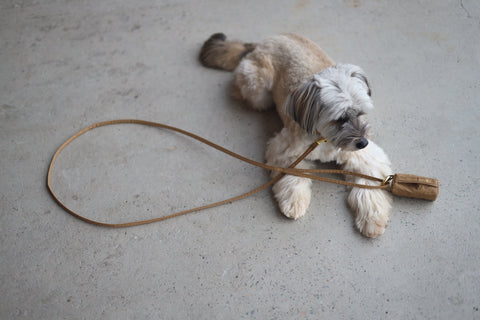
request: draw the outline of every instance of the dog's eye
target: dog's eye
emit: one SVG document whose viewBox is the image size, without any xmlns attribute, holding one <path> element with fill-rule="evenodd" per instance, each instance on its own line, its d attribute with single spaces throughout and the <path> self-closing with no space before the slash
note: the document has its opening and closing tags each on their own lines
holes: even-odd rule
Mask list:
<svg viewBox="0 0 480 320">
<path fill-rule="evenodd" d="M 339 124 L 343 124 L 347 122 L 349 120 L 348 117 L 344 116 L 340 118 L 335 121 Z"/>
</svg>

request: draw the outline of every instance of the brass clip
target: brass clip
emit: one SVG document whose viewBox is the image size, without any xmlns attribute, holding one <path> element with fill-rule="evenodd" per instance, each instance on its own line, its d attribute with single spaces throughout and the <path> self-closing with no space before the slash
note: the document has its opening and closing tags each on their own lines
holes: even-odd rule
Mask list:
<svg viewBox="0 0 480 320">
<path fill-rule="evenodd" d="M 383 180 L 382 185 L 390 184 L 389 183 L 393 180 L 394 176 L 395 175 L 389 175 Z"/>
</svg>

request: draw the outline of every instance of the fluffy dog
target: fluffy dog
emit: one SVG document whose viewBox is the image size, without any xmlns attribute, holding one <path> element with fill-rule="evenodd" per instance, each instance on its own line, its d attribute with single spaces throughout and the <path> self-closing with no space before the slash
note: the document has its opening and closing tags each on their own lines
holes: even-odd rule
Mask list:
<svg viewBox="0 0 480 320">
<path fill-rule="evenodd" d="M 309 145 L 320 137 L 326 138 L 327 142 L 321 144 L 303 161 L 296 167 L 303 168 L 311 168 L 313 159 L 328 162 L 334 161 L 344 169 L 378 177 L 385 177 L 391 173 L 390 162 L 383 150 L 368 138 L 368 126 L 363 116 L 373 107 L 370 85 L 364 72 L 360 67 L 348 64 L 335 64 L 331 58 L 313 42 L 298 35 L 288 34 L 271 37 L 258 44 L 227 40 L 224 34 L 218 33 L 211 36 L 204 44 L 200 53 L 200 60 L 204 66 L 234 71 L 233 88 L 233 96 L 246 102 L 257 110 L 265 110 L 275 105 L 284 125 L 283 129 L 269 140 L 266 153 L 267 163 L 274 166 L 287 167 L 303 153 Z M 355 224 L 361 233 L 369 237 L 376 237 L 383 234 L 387 225 L 391 203 L 391 196 L 386 190 L 372 189 L 365 189 L 353 187 L 349 193 L 347 201 L 355 216 Z M 273 193 L 283 214 L 289 218 L 298 219 L 305 214 L 311 199 L 311 179 L 286 175 L 273 186 Z M 360 178 L 346 177 L 351 182 L 368 184 L 373 182 Z"/>
</svg>

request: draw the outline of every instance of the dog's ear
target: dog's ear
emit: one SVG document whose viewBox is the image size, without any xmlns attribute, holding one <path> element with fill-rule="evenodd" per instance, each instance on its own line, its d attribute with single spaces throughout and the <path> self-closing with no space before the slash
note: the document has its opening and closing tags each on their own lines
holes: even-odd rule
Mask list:
<svg viewBox="0 0 480 320">
<path fill-rule="evenodd" d="M 364 83 L 368 96 L 371 96 L 372 93 L 370 85 L 367 77 L 363 69 L 358 66 L 350 64 L 338 63 L 333 67 L 339 71 L 343 72 L 348 76 L 350 76 L 359 80 Z"/>
<path fill-rule="evenodd" d="M 357 67 L 358 69 L 353 72 L 351 76 L 359 79 L 364 82 L 366 86 L 368 91 L 368 95 L 371 96 L 372 93 L 370 85 L 366 75 L 362 69 L 358 67 Z"/>
<path fill-rule="evenodd" d="M 291 118 L 295 121 L 310 134 L 314 133 L 317 122 L 322 108 L 321 94 L 321 89 L 318 83 L 313 79 L 299 87 L 289 94 L 284 104 L 283 108 L 284 112 L 291 116 Z"/>
</svg>

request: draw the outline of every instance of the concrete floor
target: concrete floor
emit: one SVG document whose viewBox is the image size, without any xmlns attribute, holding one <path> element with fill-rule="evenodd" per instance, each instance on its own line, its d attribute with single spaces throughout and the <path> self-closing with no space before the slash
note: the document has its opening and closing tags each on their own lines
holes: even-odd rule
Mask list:
<svg viewBox="0 0 480 320">
<path fill-rule="evenodd" d="M 184 1 L 4 0 L 0 2 L 0 156 L 1 319 L 480 319 L 480 219 L 479 200 L 480 4 L 477 0 L 449 1 L 306 1 Z M 251 158 L 262 160 L 267 139 L 282 126 L 274 112 L 256 113 L 229 98 L 230 73 L 203 68 L 197 61 L 198 48 L 211 33 L 219 31 L 249 42 L 282 32 L 302 33 L 321 45 L 336 61 L 361 65 L 370 76 L 376 108 L 370 117 L 376 141 L 389 153 L 395 171 L 437 177 L 441 183 L 441 194 L 435 203 L 396 197 L 389 227 L 383 236 L 373 241 L 358 234 L 345 201 L 345 187 L 316 183 L 311 207 L 306 217 L 294 222 L 282 217 L 268 190 L 240 202 L 156 224 L 124 229 L 108 229 L 89 225 L 68 215 L 50 198 L 45 182 L 48 163 L 57 147 L 74 132 L 94 122 L 118 118 L 136 118 L 157 121 L 185 128 Z M 158 216 L 241 193 L 268 180 L 268 174 L 233 160 L 183 137 L 152 128 L 126 125 L 99 129 L 79 139 L 60 156 L 54 174 L 55 188 L 68 205 L 89 217 L 112 222 Z"/>
</svg>

